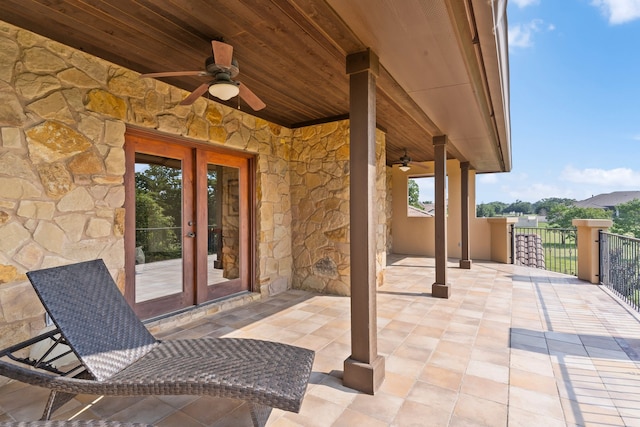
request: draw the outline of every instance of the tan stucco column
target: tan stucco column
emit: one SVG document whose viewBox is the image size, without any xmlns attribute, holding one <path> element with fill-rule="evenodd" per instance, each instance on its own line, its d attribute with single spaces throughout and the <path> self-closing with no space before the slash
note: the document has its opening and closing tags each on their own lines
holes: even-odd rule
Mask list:
<svg viewBox="0 0 640 427">
<path fill-rule="evenodd" d="M 461 174 L 461 258 L 458 266 L 463 269 L 470 269 L 472 264 L 470 257 L 469 224 L 470 226 L 469 197 L 469 174 L 470 162 L 463 162 L 460 164 Z"/>
<path fill-rule="evenodd" d="M 343 385 L 372 395 L 382 384 L 385 374 L 384 358 L 377 353 L 376 264 L 376 208 L 374 199 L 376 178 L 375 143 L 376 121 L 376 78 L 378 74 L 379 64 L 377 55 L 369 50 L 347 56 L 346 69 L 350 77 L 350 230 L 351 296 L 351 356 L 344 361 Z"/>
<path fill-rule="evenodd" d="M 497 262 L 508 264 L 510 263 L 513 255 L 512 253 L 511 234 L 511 226 L 516 223 L 518 219 L 515 217 L 493 217 L 487 219 L 491 229 L 491 245 L 491 260 Z"/>
<path fill-rule="evenodd" d="M 599 284 L 599 230 L 607 231 L 613 224 L 612 220 L 600 219 L 573 219 L 572 224 L 577 228 L 577 248 L 578 256 L 577 260 L 578 266 L 578 278 L 594 284 Z"/>
<path fill-rule="evenodd" d="M 435 207 L 435 281 L 432 285 L 432 296 L 440 298 L 449 298 L 450 294 L 450 288 L 447 282 L 447 260 L 448 256 L 447 249 L 446 186 L 446 151 L 447 139 L 446 135 L 433 137 L 435 168 L 434 166 Z"/>
</svg>

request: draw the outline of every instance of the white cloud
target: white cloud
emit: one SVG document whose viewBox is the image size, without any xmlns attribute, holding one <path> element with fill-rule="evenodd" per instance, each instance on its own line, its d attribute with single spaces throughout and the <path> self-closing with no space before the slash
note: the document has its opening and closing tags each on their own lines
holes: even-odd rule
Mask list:
<svg viewBox="0 0 640 427">
<path fill-rule="evenodd" d="M 572 166 L 566 166 L 562 172 L 560 178 L 574 183 L 600 187 L 607 187 L 620 189 L 629 188 L 637 188 L 640 182 L 640 171 L 635 171 L 628 168 L 616 168 L 608 170 L 595 168 L 577 169 Z"/>
<path fill-rule="evenodd" d="M 477 175 L 477 182 L 483 184 L 493 184 L 498 183 L 498 179 L 497 174 L 481 174 Z"/>
<path fill-rule="evenodd" d="M 511 2 L 516 4 L 519 8 L 524 8 L 531 5 L 535 5 L 539 4 L 539 0 L 511 0 Z"/>
<path fill-rule="evenodd" d="M 632 21 L 640 18 L 640 0 L 592 0 L 591 4 L 600 9 L 602 13 L 608 20 L 611 25 L 616 25 Z"/>
<path fill-rule="evenodd" d="M 527 23 L 521 24 L 517 24 L 510 26 L 508 32 L 509 46 L 514 47 L 525 48 L 533 46 L 533 34 L 543 31 L 553 31 L 556 27 L 552 24 L 545 25 L 544 21 L 540 19 L 535 19 Z"/>
</svg>

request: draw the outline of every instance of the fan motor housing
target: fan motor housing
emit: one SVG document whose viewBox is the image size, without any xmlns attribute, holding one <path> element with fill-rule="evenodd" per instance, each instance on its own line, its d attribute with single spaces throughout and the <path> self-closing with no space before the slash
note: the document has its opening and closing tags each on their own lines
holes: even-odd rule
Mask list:
<svg viewBox="0 0 640 427">
<path fill-rule="evenodd" d="M 213 56 L 209 56 L 205 61 L 205 69 L 208 74 L 214 76 L 221 72 L 228 74 L 230 78 L 233 78 L 239 74 L 239 69 L 237 61 L 234 59 L 232 59 L 232 65 L 229 67 L 216 64 Z"/>
</svg>

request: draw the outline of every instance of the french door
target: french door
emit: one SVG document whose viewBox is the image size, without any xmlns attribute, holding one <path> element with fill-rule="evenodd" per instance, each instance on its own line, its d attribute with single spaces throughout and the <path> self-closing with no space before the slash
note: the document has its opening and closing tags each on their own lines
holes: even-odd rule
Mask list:
<svg viewBox="0 0 640 427">
<path fill-rule="evenodd" d="M 127 131 L 125 146 L 127 169 L 125 180 L 126 196 L 125 259 L 126 273 L 125 296 L 140 318 L 147 318 L 178 310 L 251 289 L 251 196 L 249 181 L 251 158 L 245 155 L 217 150 L 207 146 L 185 143 L 172 138 L 132 129 Z"/>
</svg>

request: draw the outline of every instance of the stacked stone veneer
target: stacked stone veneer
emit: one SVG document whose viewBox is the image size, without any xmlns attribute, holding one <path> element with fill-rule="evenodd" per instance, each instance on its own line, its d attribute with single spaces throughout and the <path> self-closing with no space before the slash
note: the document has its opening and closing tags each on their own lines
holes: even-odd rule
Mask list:
<svg viewBox="0 0 640 427">
<path fill-rule="evenodd" d="M 202 98 L 189 107 L 178 104 L 188 93 L 153 79 L 140 79 L 136 73 L 0 21 L 0 345 L 28 338 L 43 326 L 43 310 L 26 279 L 25 271 L 102 257 L 119 285 L 124 288 L 124 213 L 125 134 L 127 126 L 133 125 L 214 145 L 242 150 L 256 154 L 256 282 L 261 293 L 268 295 L 293 287 L 343 294 L 349 294 L 348 225 L 348 122 L 341 122 L 291 130 Z M 384 265 L 387 229 L 384 154 L 384 134 L 378 133 L 377 156 L 380 175 L 377 185 L 379 216 L 378 270 L 381 278 Z"/>
<path fill-rule="evenodd" d="M 294 130 L 291 157 L 291 200 L 294 274 L 293 285 L 298 288 L 341 295 L 350 295 L 349 220 L 349 121 L 343 121 Z M 378 283 L 382 284 L 382 275 L 386 260 L 386 190 L 385 143 L 384 134 L 378 130 L 376 134 L 376 166 L 378 170 L 375 193 L 378 227 L 376 270 L 378 274 Z"/>
</svg>

